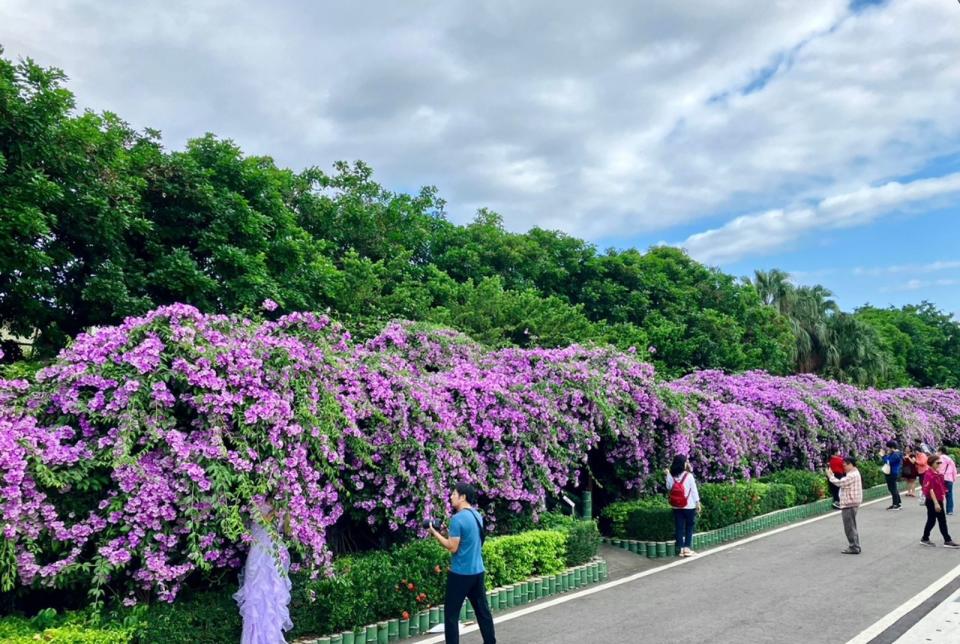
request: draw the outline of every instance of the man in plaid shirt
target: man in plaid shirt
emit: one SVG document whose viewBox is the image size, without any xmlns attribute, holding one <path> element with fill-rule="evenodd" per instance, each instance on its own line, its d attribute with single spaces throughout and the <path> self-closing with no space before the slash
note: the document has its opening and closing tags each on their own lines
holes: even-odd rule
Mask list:
<svg viewBox="0 0 960 644">
<path fill-rule="evenodd" d="M 846 456 L 843 460 L 845 476 L 839 479 L 827 468 L 826 473 L 831 483 L 839 488 L 839 502 L 844 530 L 849 544 L 848 549 L 842 550 L 843 554 L 860 554 L 861 550 L 856 520 L 857 511 L 862 502 L 862 485 L 860 473 L 856 466 L 856 460 L 851 456 Z"/>
</svg>

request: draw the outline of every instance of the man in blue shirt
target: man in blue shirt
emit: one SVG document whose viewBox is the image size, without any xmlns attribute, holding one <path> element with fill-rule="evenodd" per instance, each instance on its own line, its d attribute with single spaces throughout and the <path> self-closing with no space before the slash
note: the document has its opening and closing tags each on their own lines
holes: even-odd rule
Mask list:
<svg viewBox="0 0 960 644">
<path fill-rule="evenodd" d="M 891 494 L 891 504 L 886 510 L 901 510 L 901 498 L 898 489 L 898 480 L 900 476 L 903 459 L 901 452 L 899 451 L 897 442 L 893 440 L 889 440 L 886 444 L 887 448 L 882 456 L 883 463 L 888 466 L 890 471 L 885 473 L 885 478 L 888 489 Z"/>
<path fill-rule="evenodd" d="M 445 622 L 444 631 L 446 644 L 459 644 L 459 613 L 465 598 L 469 599 L 474 609 L 484 644 L 496 644 L 493 619 L 487 602 L 482 555 L 483 532 L 483 519 L 473 507 L 476 503 L 477 493 L 473 485 L 459 482 L 450 493 L 450 501 L 455 513 L 449 522 L 448 537 L 444 536 L 431 525 L 429 529 L 432 536 L 445 548 L 452 553 L 451 565 L 447 580 L 445 603 Z"/>
</svg>

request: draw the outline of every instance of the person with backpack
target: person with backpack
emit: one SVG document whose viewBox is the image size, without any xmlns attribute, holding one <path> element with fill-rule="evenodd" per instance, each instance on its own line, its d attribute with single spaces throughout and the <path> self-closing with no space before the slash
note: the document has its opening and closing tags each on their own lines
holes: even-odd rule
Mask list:
<svg viewBox="0 0 960 644">
<path fill-rule="evenodd" d="M 669 502 L 673 510 L 675 526 L 676 552 L 681 557 L 689 557 L 696 554 L 691 548 L 697 513 L 701 510 L 699 492 L 688 459 L 683 455 L 676 455 L 670 467 L 666 473 L 666 485 L 669 492 Z"/>
<path fill-rule="evenodd" d="M 855 457 L 847 456 L 843 459 L 845 474 L 842 478 L 837 478 L 829 467 L 825 472 L 831 484 L 837 486 L 839 490 L 839 502 L 844 530 L 848 541 L 848 548 L 842 551 L 843 554 L 857 555 L 861 553 L 861 549 L 856 519 L 858 509 L 862 502 L 862 485 L 861 476 L 857 467 Z"/>
<path fill-rule="evenodd" d="M 448 537 L 441 534 L 431 522 L 428 529 L 432 536 L 453 555 L 447 580 L 444 610 L 444 632 L 446 644 L 459 644 L 459 613 L 465 599 L 469 599 L 474 609 L 484 644 L 496 644 L 496 639 L 492 614 L 488 605 L 484 577 L 485 570 L 482 555 L 482 546 L 485 540 L 482 516 L 473 507 L 477 500 L 477 491 L 473 485 L 461 482 L 455 485 L 450 494 L 450 502 L 456 514 L 449 520 Z"/>
</svg>

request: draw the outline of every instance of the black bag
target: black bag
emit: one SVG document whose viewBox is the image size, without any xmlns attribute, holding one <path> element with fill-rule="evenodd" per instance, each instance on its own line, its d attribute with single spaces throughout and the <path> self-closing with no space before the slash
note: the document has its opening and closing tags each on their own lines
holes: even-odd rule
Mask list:
<svg viewBox="0 0 960 644">
<path fill-rule="evenodd" d="M 480 536 L 481 546 L 485 543 L 486 533 L 485 535 L 485 530 L 479 517 L 479 513 L 474 509 L 471 513 L 477 523 Z"/>
</svg>

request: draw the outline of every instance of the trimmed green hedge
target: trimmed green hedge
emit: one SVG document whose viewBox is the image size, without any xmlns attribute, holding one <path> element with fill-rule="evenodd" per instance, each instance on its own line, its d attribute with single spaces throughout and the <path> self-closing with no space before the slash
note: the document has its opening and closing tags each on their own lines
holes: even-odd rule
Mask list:
<svg viewBox="0 0 960 644">
<path fill-rule="evenodd" d="M 805 470 L 795 470 L 791 469 L 778 472 L 763 478 L 762 482 L 785 484 L 791 485 L 795 488 L 798 504 L 812 503 L 828 496 L 827 480 L 824 474 Z"/>
<path fill-rule="evenodd" d="M 511 535 L 487 540 L 483 548 L 483 554 L 486 571 L 486 584 L 489 589 L 518 582 L 536 575 L 558 573 L 566 567 L 564 559 L 567 548 L 567 533 L 562 531 L 535 530 L 516 535 Z"/>
<path fill-rule="evenodd" d="M 596 520 L 579 520 L 569 516 L 551 512 L 543 515 L 540 520 L 540 528 L 548 530 L 558 530 L 567 533 L 567 544 L 565 558 L 566 567 L 571 567 L 583 564 L 594 558 L 597 554 L 600 541 L 600 534 Z"/>
<path fill-rule="evenodd" d="M 412 614 L 428 606 L 442 604 L 450 554 L 432 539 L 424 539 L 391 549 L 337 558 L 333 577 L 311 581 L 303 575 L 292 575 L 293 591 L 290 609 L 294 628 L 287 638 L 332 633 L 403 615 L 404 610 Z M 240 640 L 241 620 L 233 596 L 236 584 L 208 591 L 184 591 L 173 604 L 159 603 L 117 613 L 100 628 L 85 626 L 86 616 L 79 612 L 61 616 L 49 610 L 31 620 L 14 617 L 0 618 L 0 641 L 22 644 L 44 641 L 72 644 L 124 644 L 128 642 L 215 644 Z M 599 537 L 596 523 L 548 513 L 541 524 L 552 529 L 488 538 L 483 548 L 488 588 L 506 585 L 537 575 L 555 573 L 591 559 L 597 552 Z"/>
<path fill-rule="evenodd" d="M 46 609 L 33 619 L 26 619 L 12 616 L 0 619 L 0 641 L 4 644 L 36 644 L 40 642 L 55 644 L 125 644 L 133 642 L 133 628 L 119 624 L 109 624 L 98 627 L 83 623 L 88 617 L 82 613 L 57 614 L 53 609 Z"/>
<path fill-rule="evenodd" d="M 705 483 L 698 486 L 703 510 L 698 517 L 698 531 L 707 531 L 727 526 L 758 515 L 797 505 L 797 491 L 792 485 L 777 483 L 741 482 L 737 483 Z M 609 523 L 612 536 L 647 541 L 659 541 L 671 539 L 674 534 L 672 511 L 665 497 L 653 497 L 638 500 L 613 503 L 604 508 L 602 515 Z"/>
<path fill-rule="evenodd" d="M 629 538 L 647 540 L 664 540 L 673 536 L 673 518 L 670 506 L 664 497 L 651 497 L 636 500 L 611 503 L 604 508 L 601 515 L 607 525 L 612 536 L 618 538 Z M 650 536 L 631 536 L 641 534 Z"/>
<path fill-rule="evenodd" d="M 885 484 L 885 477 L 881 470 L 881 465 L 873 461 L 858 461 L 857 466 L 861 475 L 863 489 Z"/>
</svg>

